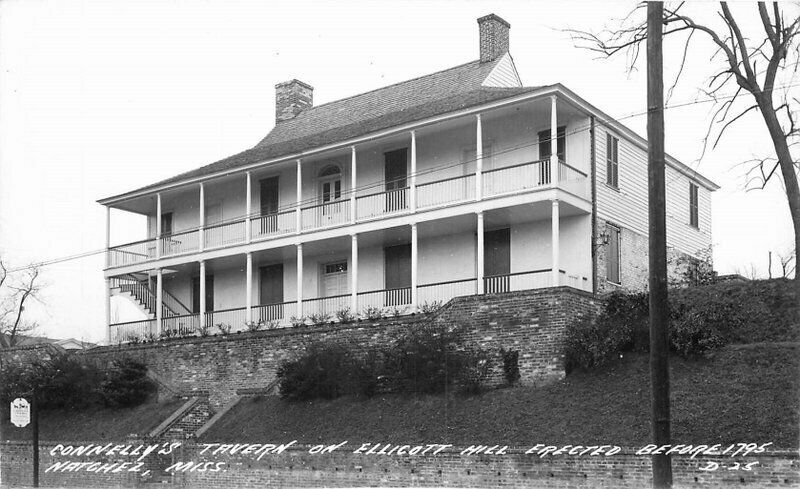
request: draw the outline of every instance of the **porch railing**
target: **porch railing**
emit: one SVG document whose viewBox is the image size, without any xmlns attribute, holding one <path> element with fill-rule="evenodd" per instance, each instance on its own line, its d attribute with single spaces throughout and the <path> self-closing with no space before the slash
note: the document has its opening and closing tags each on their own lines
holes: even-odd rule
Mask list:
<svg viewBox="0 0 800 489">
<path fill-rule="evenodd" d="M 409 196 L 409 188 L 401 188 L 373 194 L 357 197 L 356 202 L 356 218 L 360 220 L 395 214 L 409 210 L 410 201 Z"/>
<path fill-rule="evenodd" d="M 418 286 L 418 302 L 420 307 L 437 303 L 443 304 L 454 297 L 466 295 L 474 295 L 477 291 L 477 278 L 464 279 L 427 284 Z"/>
<path fill-rule="evenodd" d="M 252 312 L 253 321 L 268 323 L 275 322 L 281 326 L 286 326 L 289 322 L 290 318 L 297 316 L 296 312 L 297 306 L 296 301 L 254 306 Z"/>
<path fill-rule="evenodd" d="M 301 213 L 302 229 L 307 230 L 327 227 L 345 224 L 350 222 L 350 199 L 326 203 L 305 208 L 302 209 Z"/>
<path fill-rule="evenodd" d="M 148 339 L 156 334 L 156 320 L 155 319 L 145 320 L 111 324 L 109 338 L 111 344 L 137 342 Z"/>
<path fill-rule="evenodd" d="M 177 255 L 185 253 L 198 251 L 199 247 L 198 232 L 195 230 L 164 236 L 160 239 L 161 247 L 161 255 L 166 257 L 167 256 Z"/>
<path fill-rule="evenodd" d="M 206 312 L 206 323 L 212 332 L 221 332 L 220 325 L 222 326 L 222 329 L 230 329 L 230 332 L 240 331 L 246 328 L 246 320 L 247 312 L 245 307 L 220 310 Z"/>
<path fill-rule="evenodd" d="M 277 213 L 259 216 L 254 218 L 250 221 L 251 229 L 251 235 L 252 239 L 257 239 L 269 237 L 285 235 L 296 231 L 296 211 L 292 210 Z"/>
<path fill-rule="evenodd" d="M 520 272 L 484 277 L 484 293 L 500 293 L 514 291 L 543 288 L 550 287 L 552 283 L 552 273 L 550 269 L 543 269 L 532 271 Z"/>
<path fill-rule="evenodd" d="M 222 223 L 204 228 L 204 248 L 212 248 L 237 244 L 244 242 L 246 235 L 246 220 L 237 220 L 232 222 Z"/>
<path fill-rule="evenodd" d="M 417 207 L 421 209 L 473 200 L 475 197 L 475 174 L 470 174 L 453 178 L 445 179 L 422 183 L 417 186 Z"/>
<path fill-rule="evenodd" d="M 411 304 L 412 300 L 411 287 L 404 287 L 400 288 L 385 289 L 362 292 L 358 292 L 358 306 L 360 310 L 355 312 L 362 313 L 369 308 L 375 308 L 380 309 L 396 307 L 400 309 Z"/>
<path fill-rule="evenodd" d="M 336 312 L 350 306 L 351 294 L 338 295 L 326 297 L 306 299 L 302 300 L 303 315 L 307 317 L 313 315 L 317 315 L 328 316 L 327 320 L 334 320 Z"/>
<path fill-rule="evenodd" d="M 482 193 L 485 198 L 555 186 L 588 199 L 590 182 L 587 174 L 561 161 L 555 176 L 549 160 L 540 160 L 483 171 L 482 176 Z M 249 225 L 252 239 L 267 239 L 298 232 L 296 210 L 292 209 L 273 214 L 239 219 L 206 227 L 202 231 L 205 249 L 237 245 L 245 242 L 247 226 Z M 136 264 L 157 258 L 156 245 L 160 246 L 160 254 L 164 257 L 199 251 L 199 231 L 187 231 L 163 237 L 158 241 L 152 239 L 109 248 L 109 266 L 116 267 Z M 476 175 L 472 173 L 428 182 L 423 181 L 416 186 L 416 209 L 422 210 L 474 201 L 476 197 Z M 411 211 L 411 189 L 407 187 L 356 197 L 355 202 L 355 217 L 358 222 Z M 352 220 L 351 199 L 344 199 L 302 208 L 300 212 L 300 232 L 350 224 Z"/>
<path fill-rule="evenodd" d="M 184 315 L 178 315 L 165 318 L 162 319 L 162 336 L 186 336 L 195 334 L 195 332 L 199 331 L 200 321 L 199 314 L 186 314 Z"/>
<path fill-rule="evenodd" d="M 154 240 L 144 240 L 124 245 L 115 247 L 109 249 L 109 265 L 112 267 L 131 265 L 152 259 L 156 257 Z"/>
</svg>

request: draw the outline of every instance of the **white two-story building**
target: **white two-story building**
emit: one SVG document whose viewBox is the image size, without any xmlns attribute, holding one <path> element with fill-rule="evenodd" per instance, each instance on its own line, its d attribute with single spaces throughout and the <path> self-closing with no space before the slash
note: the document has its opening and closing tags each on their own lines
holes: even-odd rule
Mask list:
<svg viewBox="0 0 800 489">
<path fill-rule="evenodd" d="M 493 14 L 479 19 L 480 59 L 449 69 L 314 107 L 312 87 L 298 79 L 276 85 L 276 126 L 256 146 L 231 157 L 157 183 L 98 201 L 107 207 L 148 216 L 141 242 L 107 246 L 107 302 L 126 300 L 138 305 L 139 320 L 109 324 L 109 341 L 115 342 L 174 332 L 185 334 L 220 324 L 239 331 L 250 321 L 274 321 L 287 325 L 292 318 L 331 316 L 346 308 L 356 314 L 382 309 L 404 313 L 460 295 L 494 293 L 566 285 L 597 294 L 615 287 L 641 289 L 647 284 L 647 178 L 646 141 L 560 84 L 523 87 L 509 52 L 509 24 Z M 667 160 L 668 245 L 676 252 L 691 255 L 711 244 L 710 195 L 716 184 L 669 156 Z"/>
</svg>

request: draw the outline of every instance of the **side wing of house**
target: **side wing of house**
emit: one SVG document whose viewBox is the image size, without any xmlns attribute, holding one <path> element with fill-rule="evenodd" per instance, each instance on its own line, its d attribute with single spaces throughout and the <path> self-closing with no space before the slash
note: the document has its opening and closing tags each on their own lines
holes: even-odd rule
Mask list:
<svg viewBox="0 0 800 489">
<path fill-rule="evenodd" d="M 646 290 L 648 281 L 648 184 L 646 147 L 608 126 L 598 125 L 595 132 L 596 188 L 596 246 L 597 292 L 605 292 L 620 288 L 631 290 Z M 711 188 L 700 179 L 692 177 L 690 169 L 679 170 L 667 163 L 666 172 L 666 215 L 669 274 L 676 275 L 676 260 L 681 256 L 695 257 L 711 245 Z"/>
</svg>

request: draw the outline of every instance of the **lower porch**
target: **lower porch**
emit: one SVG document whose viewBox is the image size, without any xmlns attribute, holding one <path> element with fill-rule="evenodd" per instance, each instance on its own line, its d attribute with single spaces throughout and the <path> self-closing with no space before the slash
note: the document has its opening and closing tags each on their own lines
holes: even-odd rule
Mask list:
<svg viewBox="0 0 800 489">
<path fill-rule="evenodd" d="M 433 310 L 455 297 L 565 286 L 592 292 L 590 215 L 555 202 L 555 206 L 519 206 L 329 239 L 192 263 L 146 273 L 109 278 L 111 309 L 109 320 L 109 343 L 154 339 L 162 337 L 221 333 L 393 316 Z"/>
</svg>

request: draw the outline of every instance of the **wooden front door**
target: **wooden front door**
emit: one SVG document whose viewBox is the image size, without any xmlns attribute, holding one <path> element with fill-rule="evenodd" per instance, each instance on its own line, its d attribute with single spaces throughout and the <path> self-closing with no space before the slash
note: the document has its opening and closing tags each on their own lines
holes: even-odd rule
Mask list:
<svg viewBox="0 0 800 489">
<path fill-rule="evenodd" d="M 200 313 L 200 276 L 192 277 L 192 283 L 191 287 L 192 291 L 192 313 Z M 214 286 L 213 288 L 214 279 L 213 275 L 206 274 L 206 312 L 214 311 Z"/>
<path fill-rule="evenodd" d="M 386 196 L 385 211 L 390 212 L 400 210 L 406 208 L 405 195 L 405 189 L 407 185 L 407 148 L 403 148 L 398 150 L 390 151 L 385 153 L 385 184 Z"/>
<path fill-rule="evenodd" d="M 274 265 L 264 266 L 259 268 L 259 304 L 266 307 L 258 307 L 259 314 L 256 320 L 269 321 L 279 320 L 283 318 L 283 308 L 284 296 L 283 283 L 284 279 L 283 272 L 283 264 L 272 264 Z"/>
<path fill-rule="evenodd" d="M 278 304 L 284 302 L 284 298 L 283 283 L 284 279 L 283 272 L 283 264 L 272 265 L 260 267 L 260 305 Z"/>
<path fill-rule="evenodd" d="M 510 290 L 510 228 L 484 232 L 484 261 L 485 293 L 491 293 L 506 292 Z"/>
<path fill-rule="evenodd" d="M 279 177 L 275 176 L 260 180 L 260 209 L 261 221 L 260 219 L 261 234 L 273 233 L 278 230 L 277 214 L 279 210 Z"/>
<path fill-rule="evenodd" d="M 384 248 L 385 262 L 385 287 L 386 289 L 384 302 L 386 306 L 391 306 L 407 304 L 411 303 L 411 244 L 406 244 L 402 245 L 392 246 Z"/>
</svg>

